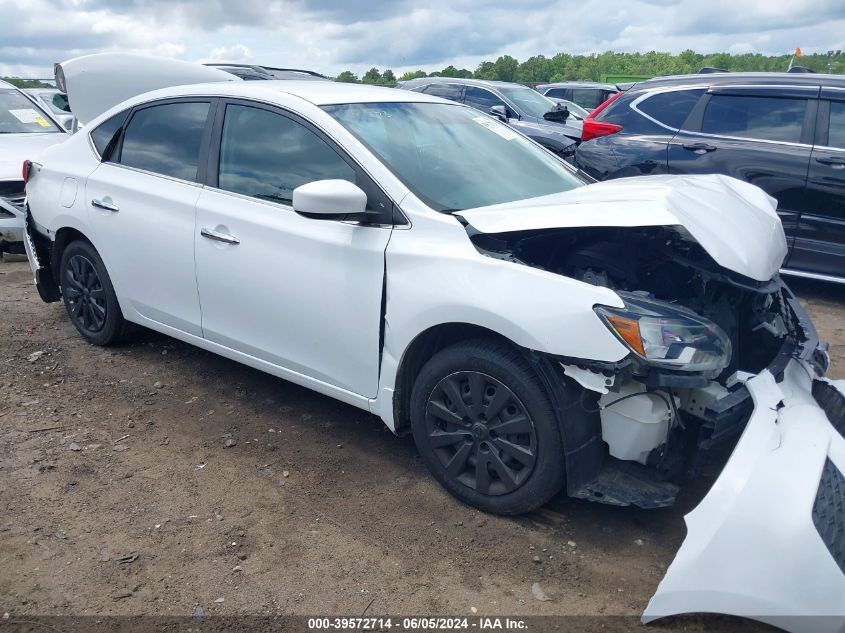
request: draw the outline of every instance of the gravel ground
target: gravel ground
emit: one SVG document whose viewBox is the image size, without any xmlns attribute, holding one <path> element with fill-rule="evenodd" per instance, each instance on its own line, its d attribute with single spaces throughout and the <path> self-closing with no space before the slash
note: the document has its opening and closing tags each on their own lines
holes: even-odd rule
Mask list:
<svg viewBox="0 0 845 633">
<path fill-rule="evenodd" d="M 198 607 L 208 614 L 301 614 L 306 615 L 415 614 L 632 615 L 641 613 L 685 535 L 682 515 L 696 505 L 712 482 L 713 473 L 683 491 L 678 504 L 669 510 L 642 511 L 557 499 L 542 510 L 516 520 L 484 515 L 454 500 L 429 477 L 409 438 L 395 438 L 375 416 L 155 333 L 145 333 L 126 346 L 104 349 L 86 345 L 66 318 L 62 304 L 41 304 L 26 263 L 0 264 L 0 554 L 0 610 L 19 615 L 191 615 Z M 845 376 L 845 289 L 795 282 L 795 290 L 807 302 L 822 336 L 831 342 L 832 376 Z M 662 630 L 762 630 L 767 628 L 730 618 L 678 618 L 658 627 Z M 538 600 L 531 588 L 537 582 L 549 600 Z M 609 630 L 600 619 L 594 629 Z"/>
</svg>

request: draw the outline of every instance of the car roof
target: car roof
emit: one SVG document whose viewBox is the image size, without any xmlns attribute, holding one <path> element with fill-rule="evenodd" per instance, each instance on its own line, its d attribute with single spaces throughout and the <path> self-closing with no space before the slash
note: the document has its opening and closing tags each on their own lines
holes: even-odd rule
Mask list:
<svg viewBox="0 0 845 633">
<path fill-rule="evenodd" d="M 202 95 L 238 97 L 272 100 L 280 94 L 294 95 L 317 106 L 352 103 L 413 102 L 454 103 L 440 98 L 415 92 L 384 87 L 328 81 L 298 80 L 268 80 L 251 82 L 236 81 L 232 82 L 218 82 L 177 86 L 146 93 L 133 101 L 145 101 L 152 97 L 157 99 L 171 97 Z"/>
<path fill-rule="evenodd" d="M 560 81 L 562 82 L 557 82 L 538 84 L 536 88 L 557 87 L 574 87 L 593 88 L 613 90 L 618 90 L 617 86 L 613 84 L 585 81 Z"/>
<path fill-rule="evenodd" d="M 425 85 L 433 83 L 449 83 L 463 85 L 485 87 L 495 89 L 505 87 L 513 87 L 528 88 L 525 85 L 514 82 L 508 82 L 493 80 L 485 80 L 469 78 L 435 77 L 425 77 L 399 82 L 402 87 L 410 86 Z"/>
<path fill-rule="evenodd" d="M 839 75 L 808 73 L 764 72 L 728 72 L 726 73 L 712 73 L 681 75 L 658 77 L 638 82 L 633 86 L 634 90 L 677 85 L 735 85 L 739 84 L 762 85 L 819 86 L 823 85 L 841 87 L 845 87 L 845 76 Z"/>
</svg>

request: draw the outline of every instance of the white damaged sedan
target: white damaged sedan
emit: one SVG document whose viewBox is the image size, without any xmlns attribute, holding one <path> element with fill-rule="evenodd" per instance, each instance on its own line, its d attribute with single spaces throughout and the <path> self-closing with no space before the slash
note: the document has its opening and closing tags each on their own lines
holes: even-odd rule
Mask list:
<svg viewBox="0 0 845 633">
<path fill-rule="evenodd" d="M 721 176 L 633 178 L 589 185 L 572 167 L 510 128 L 468 107 L 413 92 L 326 82 L 243 82 L 214 69 L 125 55 L 82 57 L 59 66 L 60 81 L 86 130 L 27 165 L 28 253 L 42 299 L 63 302 L 80 335 L 98 346 L 117 342 L 140 324 L 377 414 L 396 433 L 411 433 L 433 476 L 458 499 L 489 512 L 514 515 L 535 509 L 558 493 L 616 505 L 666 506 L 716 445 L 737 444 L 721 475 L 700 506 L 688 516 L 688 537 L 645 613 L 646 620 L 687 611 L 731 613 L 761 619 L 790 629 L 845 631 L 845 384 L 824 379 L 828 356 L 805 312 L 777 274 L 788 249 L 773 200 L 751 185 Z"/>
</svg>

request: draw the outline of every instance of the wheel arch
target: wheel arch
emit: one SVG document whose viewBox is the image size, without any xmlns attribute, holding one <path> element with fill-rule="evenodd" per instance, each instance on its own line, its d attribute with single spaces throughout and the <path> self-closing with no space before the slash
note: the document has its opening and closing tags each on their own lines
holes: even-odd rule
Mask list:
<svg viewBox="0 0 845 633">
<path fill-rule="evenodd" d="M 409 432 L 410 397 L 413 384 L 424 364 L 438 352 L 457 342 L 474 339 L 502 341 L 511 346 L 525 356 L 552 402 L 563 444 L 567 481 L 566 486 L 570 495 L 596 476 L 602 465 L 608 451 L 601 437 L 601 424 L 598 414 L 581 406 L 581 398 L 572 396 L 580 392 L 581 387 L 566 377 L 560 364 L 549 354 L 527 348 L 498 332 L 480 325 L 464 322 L 446 322 L 428 328 L 421 332 L 406 346 L 398 364 L 394 386 L 392 407 L 394 430 L 399 436 Z"/>
</svg>

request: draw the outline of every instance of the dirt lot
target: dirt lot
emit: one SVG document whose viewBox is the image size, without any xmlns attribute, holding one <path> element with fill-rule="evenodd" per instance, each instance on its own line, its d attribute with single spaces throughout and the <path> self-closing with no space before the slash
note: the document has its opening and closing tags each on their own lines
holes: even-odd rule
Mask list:
<svg viewBox="0 0 845 633">
<path fill-rule="evenodd" d="M 685 490 L 677 507 L 655 512 L 557 500 L 541 511 L 515 520 L 487 516 L 456 502 L 429 477 L 409 438 L 396 439 L 375 416 L 157 334 L 147 333 L 121 348 L 101 349 L 84 343 L 65 316 L 62 304 L 41 304 L 25 263 L 0 265 L 0 610 L 20 614 L 193 614 L 198 607 L 208 614 L 472 614 L 618 614 L 640 614 L 684 537 L 683 514 L 697 504 L 712 478 Z M 832 376 L 845 377 L 845 290 L 796 282 L 797 293 L 807 300 L 821 334 L 831 342 Z M 664 629 L 749 630 L 749 625 L 733 619 L 672 620 Z M 531 592 L 537 582 L 550 600 L 541 602 Z"/>
</svg>

